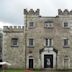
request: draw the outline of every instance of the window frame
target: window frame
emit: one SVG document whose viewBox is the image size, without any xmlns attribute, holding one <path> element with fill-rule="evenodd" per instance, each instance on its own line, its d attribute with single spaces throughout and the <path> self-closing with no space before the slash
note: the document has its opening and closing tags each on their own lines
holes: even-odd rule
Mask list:
<svg viewBox="0 0 72 72">
<path fill-rule="evenodd" d="M 49 29 L 52 28 L 53 28 L 53 21 L 45 21 L 44 23 L 44 27 Z"/>
<path fill-rule="evenodd" d="M 11 47 L 18 47 L 18 40 L 19 42 L 18 38 L 11 38 Z M 15 43 L 17 44 L 14 44 Z"/>
<path fill-rule="evenodd" d="M 29 38 L 27 44 L 28 47 L 30 48 L 34 48 L 35 46 L 35 42 L 34 38 Z M 31 39 L 32 41 L 33 42 L 30 41 Z"/>
<path fill-rule="evenodd" d="M 45 38 L 45 46 L 48 47 L 53 47 L 53 39 L 51 38 Z"/>
<path fill-rule="evenodd" d="M 68 22 L 64 22 L 64 28 L 68 28 L 69 27 Z"/>
<path fill-rule="evenodd" d="M 63 47 L 65 48 L 69 48 L 69 39 L 68 38 L 64 38 L 63 41 Z"/>
<path fill-rule="evenodd" d="M 70 29 L 70 23 L 71 25 L 70 21 L 66 20 L 62 22 L 62 27 L 65 29 Z M 64 24 L 66 23 L 69 24 L 65 26 Z"/>
<path fill-rule="evenodd" d="M 29 21 L 28 23 L 28 27 L 29 29 L 33 29 L 35 26 L 35 22 L 33 21 Z M 31 22 L 32 24 L 33 25 L 30 24 Z"/>
</svg>

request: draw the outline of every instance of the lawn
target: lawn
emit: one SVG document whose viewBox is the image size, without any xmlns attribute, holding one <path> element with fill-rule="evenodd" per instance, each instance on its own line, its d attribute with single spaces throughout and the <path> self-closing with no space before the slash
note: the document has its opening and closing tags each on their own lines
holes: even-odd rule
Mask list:
<svg viewBox="0 0 72 72">
<path fill-rule="evenodd" d="M 4 71 L 0 70 L 0 72 L 47 72 L 47 71 L 35 70 L 30 70 L 18 69 L 9 69 Z M 72 72 L 72 70 L 55 70 L 53 71 L 54 70 L 48 72 Z"/>
<path fill-rule="evenodd" d="M 17 69 L 9 69 L 7 70 L 3 70 L 5 71 L 0 70 L 0 72 L 41 72 L 39 71 L 34 71 L 32 70 L 33 71 L 29 70 Z"/>
<path fill-rule="evenodd" d="M 19 69 L 10 69 L 6 70 L 0 70 L 0 72 L 25 72 L 25 70 Z"/>
</svg>

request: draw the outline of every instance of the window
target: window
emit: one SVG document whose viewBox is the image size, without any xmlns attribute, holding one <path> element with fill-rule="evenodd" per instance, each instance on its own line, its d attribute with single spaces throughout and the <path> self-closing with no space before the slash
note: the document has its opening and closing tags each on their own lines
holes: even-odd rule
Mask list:
<svg viewBox="0 0 72 72">
<path fill-rule="evenodd" d="M 34 39 L 30 38 L 29 41 L 29 47 L 34 47 Z"/>
<path fill-rule="evenodd" d="M 33 22 L 30 22 L 29 26 L 32 27 L 33 27 Z"/>
<path fill-rule="evenodd" d="M 1 34 L 0 37 L 1 38 L 2 38 Z"/>
<path fill-rule="evenodd" d="M 69 45 L 68 41 L 70 41 L 68 39 L 64 39 L 64 47 L 68 47 Z"/>
<path fill-rule="evenodd" d="M 18 38 L 12 38 L 11 43 L 12 41 L 12 46 L 18 46 Z"/>
<path fill-rule="evenodd" d="M 68 22 L 64 22 L 64 27 L 68 28 L 66 27 L 68 27 Z"/>
<path fill-rule="evenodd" d="M 29 39 L 29 45 L 32 46 L 33 46 L 33 39 Z"/>
<path fill-rule="evenodd" d="M 43 24 L 45 24 L 45 28 L 53 28 L 53 21 L 47 21 Z"/>
<path fill-rule="evenodd" d="M 68 56 L 65 56 L 64 59 L 64 68 L 66 68 L 66 69 L 70 67 L 70 60 Z"/>
<path fill-rule="evenodd" d="M 29 22 L 29 28 L 34 28 L 34 22 Z"/>
<path fill-rule="evenodd" d="M 51 39 L 46 38 L 45 41 L 45 46 L 50 47 L 52 47 L 53 43 L 53 40 Z"/>
</svg>

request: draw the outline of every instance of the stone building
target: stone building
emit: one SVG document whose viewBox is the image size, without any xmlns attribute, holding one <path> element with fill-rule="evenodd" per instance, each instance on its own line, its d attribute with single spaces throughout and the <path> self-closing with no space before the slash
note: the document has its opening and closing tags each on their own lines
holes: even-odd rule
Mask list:
<svg viewBox="0 0 72 72">
<path fill-rule="evenodd" d="M 7 27 L 9 26 L 4 26 L 3 31 L 4 32 L 3 35 L 3 61 L 4 61 L 8 62 L 12 64 L 10 67 L 13 68 L 24 68 L 25 67 L 24 63 L 25 65 L 25 59 L 24 61 L 25 57 L 25 53 L 24 42 L 24 27 L 17 26 L 19 27 L 16 26 L 12 27 L 13 26 Z"/>
<path fill-rule="evenodd" d="M 24 27 L 19 27 L 13 26 L 15 27 L 10 26 L 10 27 L 5 26 L 3 29 L 4 34 L 3 39 L 3 61 L 7 61 L 13 64 L 12 65 L 11 67 L 16 68 L 40 68 L 38 69 L 45 68 L 62 69 L 72 69 L 72 11 L 68 11 L 66 8 L 63 12 L 60 8 L 58 11 L 58 15 L 54 17 L 51 17 L 47 16 L 49 17 L 42 16 L 40 15 L 40 11 L 38 8 L 35 12 L 33 9 L 28 10 L 24 9 Z"/>
<path fill-rule="evenodd" d="M 0 31 L 0 62 L 2 62 L 2 47 L 3 37 L 3 33 L 1 28 Z M 0 67 L 2 67 L 1 64 Z"/>
</svg>

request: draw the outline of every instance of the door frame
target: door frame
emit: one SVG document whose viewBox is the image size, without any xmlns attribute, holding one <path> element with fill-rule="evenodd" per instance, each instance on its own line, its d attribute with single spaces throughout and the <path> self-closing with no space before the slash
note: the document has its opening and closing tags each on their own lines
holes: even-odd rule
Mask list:
<svg viewBox="0 0 72 72">
<path fill-rule="evenodd" d="M 44 58 L 44 69 L 45 67 L 45 56 L 49 56 L 51 57 L 52 56 L 52 67 L 48 67 L 48 68 L 53 68 L 53 55 L 51 53 L 51 55 L 47 54 L 47 55 L 45 53 Z M 47 68 L 47 67 L 46 67 L 46 68 Z"/>
<path fill-rule="evenodd" d="M 33 64 L 33 60 L 34 59 L 29 59 L 29 69 L 34 69 L 33 68 L 33 65 L 32 66 L 32 68 L 30 68 L 30 60 L 32 60 L 32 64 Z"/>
<path fill-rule="evenodd" d="M 35 68 L 35 60 L 32 54 L 28 54 L 26 60 L 27 60 L 26 63 L 26 68 L 29 69 L 29 59 L 33 59 L 33 68 Z"/>
<path fill-rule="evenodd" d="M 2 69 L 2 67 L 4 66 L 0 65 L 0 69 Z M 1 58 L 0 61 L 1 62 L 3 62 Z"/>
<path fill-rule="evenodd" d="M 56 51 L 55 53 L 51 47 L 51 50 L 48 51 L 47 49 L 49 48 L 45 49 L 41 54 L 41 67 L 44 68 L 44 55 L 53 55 L 53 67 L 55 70 L 56 66 L 56 61 L 57 63 L 56 58 Z"/>
</svg>

